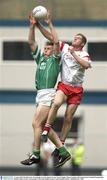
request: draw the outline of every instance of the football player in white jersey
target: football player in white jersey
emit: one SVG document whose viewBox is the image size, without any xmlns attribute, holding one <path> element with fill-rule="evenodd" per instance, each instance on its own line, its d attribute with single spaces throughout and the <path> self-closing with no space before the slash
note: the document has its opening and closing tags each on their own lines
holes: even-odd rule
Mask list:
<svg viewBox="0 0 107 180">
<path fill-rule="evenodd" d="M 62 52 L 61 55 L 62 63 L 61 78 L 61 82 L 58 83 L 57 90 L 54 101 L 50 110 L 47 121 L 44 127 L 42 135 L 42 139 L 45 143 L 47 141 L 48 135 L 51 131 L 51 127 L 53 124 L 57 114 L 57 112 L 61 105 L 66 102 L 67 103 L 65 115 L 63 124 L 60 136 L 60 139 L 64 145 L 64 143 L 69 132 L 71 128 L 73 116 L 77 109 L 82 99 L 83 95 L 83 86 L 85 70 L 91 67 L 91 60 L 89 54 L 85 51 L 83 49 L 87 41 L 86 37 L 83 34 L 79 33 L 80 34 L 76 34 L 71 44 L 72 45 L 65 44 L 67 43 L 60 42 L 60 47 Z M 52 37 L 47 31 L 44 27 L 39 24 L 39 27 L 41 31 L 45 36 L 51 40 L 52 40 Z M 55 148 L 54 154 L 58 154 L 57 148 L 56 150 Z"/>
<path fill-rule="evenodd" d="M 65 102 L 67 103 L 67 107 L 66 109 L 65 116 L 61 133 L 60 138 L 63 143 L 64 143 L 68 133 L 71 128 L 73 116 L 76 110 L 82 99 L 83 95 L 83 89 L 82 85 L 84 81 L 84 76 L 85 70 L 91 67 L 91 60 L 88 53 L 87 52 L 83 50 L 83 48 L 86 43 L 86 37 L 82 34 L 78 33 L 74 38 L 71 45 L 65 44 L 62 41 L 60 44 L 62 51 L 62 63 L 61 78 L 61 82 L 58 83 L 57 90 L 54 102 L 49 113 L 48 118 L 43 131 L 42 136 L 43 141 L 47 141 L 47 136 L 52 125 L 54 121 L 58 110 L 61 105 Z"/>
</svg>

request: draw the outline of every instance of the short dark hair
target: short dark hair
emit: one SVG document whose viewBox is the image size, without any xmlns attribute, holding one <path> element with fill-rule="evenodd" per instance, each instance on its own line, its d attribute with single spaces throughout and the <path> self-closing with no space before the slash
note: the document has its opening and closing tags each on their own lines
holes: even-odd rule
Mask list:
<svg viewBox="0 0 107 180">
<path fill-rule="evenodd" d="M 82 37 L 82 40 L 84 44 L 85 45 L 87 41 L 87 38 L 81 33 L 76 34 L 78 37 L 78 35 Z"/>
<path fill-rule="evenodd" d="M 48 41 L 44 44 L 47 45 L 53 46 L 55 44 L 53 42 L 49 41 Z"/>
</svg>

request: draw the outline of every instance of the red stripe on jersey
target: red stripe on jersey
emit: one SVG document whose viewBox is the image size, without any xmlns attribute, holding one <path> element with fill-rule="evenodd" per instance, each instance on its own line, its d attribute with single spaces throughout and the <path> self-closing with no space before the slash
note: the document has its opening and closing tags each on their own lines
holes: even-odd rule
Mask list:
<svg viewBox="0 0 107 180">
<path fill-rule="evenodd" d="M 90 56 L 86 56 L 83 58 L 88 58 L 86 59 L 91 60 Z"/>
<path fill-rule="evenodd" d="M 63 48 L 65 43 L 61 41 L 60 42 L 60 50 L 62 51 Z"/>
</svg>

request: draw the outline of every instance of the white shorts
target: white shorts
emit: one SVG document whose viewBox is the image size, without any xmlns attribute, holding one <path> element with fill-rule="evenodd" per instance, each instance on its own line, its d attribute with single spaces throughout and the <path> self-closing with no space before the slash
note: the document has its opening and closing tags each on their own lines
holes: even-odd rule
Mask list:
<svg viewBox="0 0 107 180">
<path fill-rule="evenodd" d="M 37 91 L 36 100 L 36 104 L 38 107 L 39 104 L 47 106 L 51 106 L 52 103 L 54 99 L 56 91 L 56 90 L 52 88 L 50 89 L 45 89 L 39 90 Z"/>
</svg>

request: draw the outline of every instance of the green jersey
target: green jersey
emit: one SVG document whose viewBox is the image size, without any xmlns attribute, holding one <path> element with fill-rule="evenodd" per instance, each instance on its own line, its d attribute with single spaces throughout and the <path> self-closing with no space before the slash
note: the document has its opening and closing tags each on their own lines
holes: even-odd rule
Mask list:
<svg viewBox="0 0 107 180">
<path fill-rule="evenodd" d="M 34 58 L 37 65 L 37 68 L 35 76 L 35 85 L 37 89 L 37 90 L 44 89 L 54 88 L 54 87 L 56 83 L 57 79 L 60 69 L 60 55 L 55 55 L 55 54 L 48 56 L 50 57 L 45 57 L 44 54 L 42 54 L 40 49 L 37 47 L 36 51 L 32 53 L 33 58 Z"/>
</svg>

